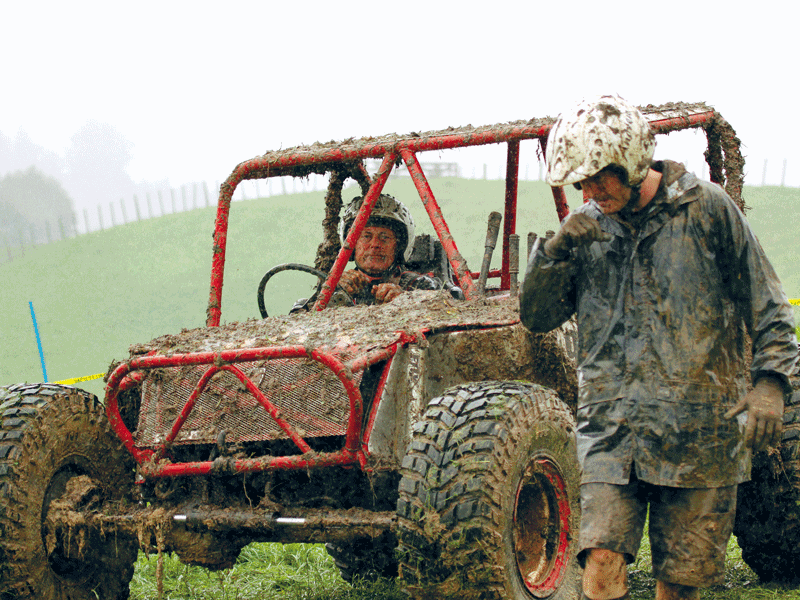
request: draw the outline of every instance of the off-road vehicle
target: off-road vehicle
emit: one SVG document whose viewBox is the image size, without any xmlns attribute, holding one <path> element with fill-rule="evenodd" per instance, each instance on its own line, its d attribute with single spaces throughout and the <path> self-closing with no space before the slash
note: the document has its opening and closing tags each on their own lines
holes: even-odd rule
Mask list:
<svg viewBox="0 0 800 600">
<path fill-rule="evenodd" d="M 243 547 L 253 541 L 324 542 L 344 577 L 399 577 L 412 596 L 509 599 L 576 598 L 581 587 L 575 558 L 579 512 L 573 412 L 576 392 L 571 325 L 545 335 L 533 335 L 520 325 L 518 306 L 519 238 L 515 232 L 520 144 L 543 148 L 553 118 L 354 140 L 274 151 L 239 164 L 221 187 L 213 238 L 213 260 L 206 326 L 131 346 L 130 358 L 109 368 L 104 402 L 77 388 L 46 384 L 22 384 L 0 389 L 0 595 L 4 598 L 69 599 L 126 599 L 138 551 L 175 553 L 185 563 L 216 569 L 231 567 Z M 328 175 L 322 240 L 314 266 L 281 265 L 266 273 L 257 289 L 263 317 L 267 317 L 263 299 L 272 275 L 289 268 L 310 272 L 320 280 L 309 311 L 220 325 L 229 212 L 234 191 L 243 180 Z M 412 291 L 380 306 L 353 306 L 337 286 L 357 240 L 392 171 L 404 162 L 436 234 L 416 236 L 409 267 L 445 281 L 442 291 Z M 417 156 L 421 153 L 488 144 L 505 144 L 507 159 L 500 269 L 491 269 L 489 259 L 498 234 L 494 215 L 487 235 L 486 257 L 479 272 L 471 271 L 460 253 Z M 695 127 L 706 131 L 709 175 L 741 204 L 742 160 L 735 132 L 715 110 L 703 104 L 672 104 L 642 109 L 657 134 Z M 742 510 L 752 522 L 738 524 L 739 541 L 754 547 L 762 543 L 748 535 L 774 516 L 774 502 L 744 493 Z M 346 181 L 358 184 L 365 200 L 343 244 L 336 231 Z M 794 561 L 797 531 L 765 561 Z M 777 493 L 797 496 L 794 475 L 779 471 Z M 569 212 L 563 190 L 553 190 L 559 219 Z M 795 444 L 799 428 L 790 409 L 788 438 Z M 796 460 L 796 445 L 783 448 L 786 463 Z M 373 175 L 368 166 L 377 159 L 380 165 Z"/>
</svg>

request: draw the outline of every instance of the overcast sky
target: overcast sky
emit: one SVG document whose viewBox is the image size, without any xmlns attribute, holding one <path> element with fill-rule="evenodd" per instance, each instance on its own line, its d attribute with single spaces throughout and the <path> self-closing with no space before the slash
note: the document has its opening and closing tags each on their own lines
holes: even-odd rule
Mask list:
<svg viewBox="0 0 800 600">
<path fill-rule="evenodd" d="M 466 2 L 409 1 L 187 2 L 141 0 L 133 3 L 42 0 L 38 2 L 5 2 L 2 8 L 0 130 L 10 138 L 23 129 L 35 143 L 62 154 L 72 135 L 89 120 L 108 123 L 134 144 L 129 172 L 135 181 L 169 179 L 171 183 L 224 180 L 238 162 L 272 149 L 317 141 L 484 124 L 557 114 L 584 96 L 614 92 L 637 104 L 704 101 L 716 108 L 738 131 L 748 163 L 748 183 L 760 184 L 764 159 L 769 159 L 768 182 L 779 183 L 783 160 L 788 160 L 787 184 L 800 185 L 796 15 L 789 2 L 720 3 L 703 1 L 643 2 L 518 1 Z M 662 146 L 659 152 L 684 161 L 687 150 Z"/>
</svg>

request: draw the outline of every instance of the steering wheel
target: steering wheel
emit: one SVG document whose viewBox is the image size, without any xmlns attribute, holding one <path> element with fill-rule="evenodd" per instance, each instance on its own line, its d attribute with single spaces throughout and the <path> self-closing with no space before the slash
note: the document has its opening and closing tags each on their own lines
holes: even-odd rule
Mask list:
<svg viewBox="0 0 800 600">
<path fill-rule="evenodd" d="M 268 317 L 264 299 L 264 293 L 267 282 L 276 274 L 284 271 L 291 270 L 300 271 L 314 275 L 320 280 L 312 298 L 318 295 L 328 275 L 321 271 L 312 267 L 306 265 L 295 263 L 287 263 L 278 265 L 268 270 L 262 278 L 259 284 L 257 294 L 257 300 L 260 313 L 263 319 Z M 352 297 L 340 286 L 337 287 L 334 293 L 343 297 L 344 301 L 350 305 L 354 304 Z"/>
</svg>

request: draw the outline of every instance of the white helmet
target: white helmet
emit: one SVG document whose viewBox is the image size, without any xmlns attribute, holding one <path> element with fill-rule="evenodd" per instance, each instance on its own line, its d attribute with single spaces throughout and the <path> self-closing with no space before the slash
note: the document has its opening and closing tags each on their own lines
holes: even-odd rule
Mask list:
<svg viewBox="0 0 800 600">
<path fill-rule="evenodd" d="M 395 260 L 400 259 L 404 262 L 408 261 L 412 253 L 415 236 L 415 225 L 412 217 L 405 205 L 389 195 L 381 194 L 374 207 L 366 225 L 376 227 L 386 227 L 392 229 L 397 239 L 397 254 Z M 342 217 L 340 230 L 342 243 L 343 244 L 363 202 L 363 197 L 358 197 L 353 199 L 345 209 Z"/>
<path fill-rule="evenodd" d="M 546 180 L 549 185 L 557 187 L 577 183 L 596 174 L 608 165 L 618 165 L 628 174 L 627 185 L 635 187 L 644 180 L 650 168 L 655 148 L 655 139 L 647 121 L 639 110 L 616 95 L 606 95 L 588 101 L 584 100 L 571 111 L 562 114 L 553 125 L 548 136 L 546 159 L 548 167 Z"/>
</svg>

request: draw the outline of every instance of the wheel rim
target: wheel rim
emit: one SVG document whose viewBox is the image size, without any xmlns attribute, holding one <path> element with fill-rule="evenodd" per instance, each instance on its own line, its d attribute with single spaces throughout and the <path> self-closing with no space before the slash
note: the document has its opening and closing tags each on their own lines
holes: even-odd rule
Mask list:
<svg viewBox="0 0 800 600">
<path fill-rule="evenodd" d="M 513 541 L 518 573 L 527 590 L 536 598 L 546 598 L 556 591 L 564 578 L 569 561 L 570 519 L 571 511 L 565 481 L 556 464 L 549 457 L 538 457 L 527 466 L 517 490 L 514 512 L 513 529 Z"/>
</svg>

